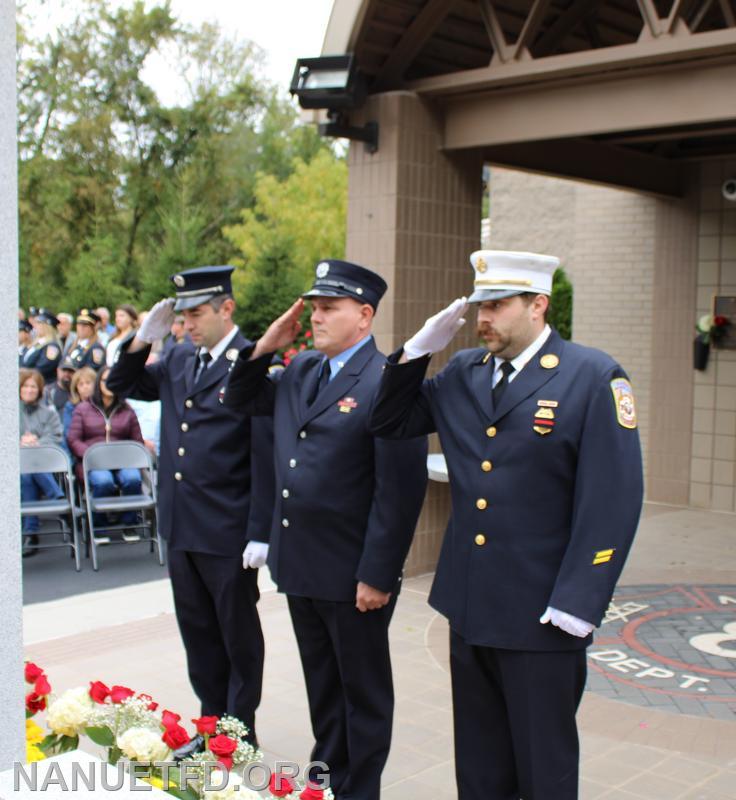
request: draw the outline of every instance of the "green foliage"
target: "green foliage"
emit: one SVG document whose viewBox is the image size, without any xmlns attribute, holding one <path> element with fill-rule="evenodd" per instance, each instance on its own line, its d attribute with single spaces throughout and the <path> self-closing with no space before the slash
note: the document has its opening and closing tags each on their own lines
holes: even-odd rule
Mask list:
<svg viewBox="0 0 736 800">
<path fill-rule="evenodd" d="M 111 306 L 127 301 L 146 306 L 172 291 L 167 275 L 190 266 L 230 262 L 239 252 L 223 230 L 239 223 L 243 210 L 254 206 L 257 177 L 273 175 L 277 182 L 286 181 L 297 164 L 306 165 L 322 154 L 334 160 L 327 143 L 311 128 L 300 126 L 295 107 L 261 77 L 262 54 L 255 44 L 227 38 L 218 27 L 209 23 L 195 30 L 177 23 L 167 1 L 155 4 L 134 0 L 122 7 L 109 0 L 85 0 L 75 5 L 79 11 L 50 36 L 36 36 L 34 22 L 21 7 L 18 26 L 20 273 L 21 304 L 47 305 L 58 311 L 99 304 Z M 169 63 L 180 75 L 182 89 L 175 101 L 161 99 L 147 82 L 145 69 L 152 55 Z"/>
<path fill-rule="evenodd" d="M 553 280 L 549 322 L 559 333 L 565 339 L 570 340 L 572 336 L 572 317 L 573 287 L 564 270 L 560 268 L 554 273 Z"/>
<path fill-rule="evenodd" d="M 340 258 L 344 255 L 347 194 L 347 165 L 328 151 L 322 149 L 309 161 L 299 158 L 293 161 L 291 174 L 281 181 L 274 175 L 259 174 L 256 182 L 254 207 L 241 212 L 242 224 L 225 227 L 225 235 L 243 256 L 234 260 L 246 267 L 234 273 L 233 283 L 236 299 L 241 308 L 238 319 L 246 334 L 257 337 L 274 318 L 284 312 L 311 283 L 316 263 L 323 258 Z"/>
</svg>

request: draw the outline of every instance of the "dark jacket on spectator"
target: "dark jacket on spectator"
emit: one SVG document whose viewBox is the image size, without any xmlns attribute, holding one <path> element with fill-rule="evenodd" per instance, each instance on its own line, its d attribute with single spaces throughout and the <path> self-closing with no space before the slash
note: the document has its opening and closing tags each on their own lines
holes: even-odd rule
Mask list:
<svg viewBox="0 0 736 800">
<path fill-rule="evenodd" d="M 67 441 L 72 454 L 78 459 L 77 472 L 81 480 L 81 462 L 85 452 L 93 443 L 131 440 L 143 444 L 143 439 L 137 418 L 132 408 L 125 402 L 118 403 L 109 411 L 105 411 L 90 401 L 82 401 L 75 407 L 67 436 Z"/>
</svg>

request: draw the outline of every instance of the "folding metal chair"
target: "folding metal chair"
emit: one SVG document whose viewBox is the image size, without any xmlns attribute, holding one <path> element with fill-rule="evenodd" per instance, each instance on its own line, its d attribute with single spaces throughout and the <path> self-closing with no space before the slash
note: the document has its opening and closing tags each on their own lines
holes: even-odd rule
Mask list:
<svg viewBox="0 0 736 800">
<path fill-rule="evenodd" d="M 74 558 L 76 572 L 81 570 L 79 529 L 77 522 L 83 520 L 83 510 L 75 503 L 74 478 L 71 463 L 68 453 L 58 445 L 20 446 L 20 474 L 51 473 L 61 478 L 60 488 L 65 493 L 63 498 L 21 502 L 21 517 L 33 516 L 57 521 L 62 535 L 62 542 L 46 543 L 35 545 L 40 549 L 49 549 L 57 547 L 70 547 Z M 37 536 L 45 538 L 49 534 L 57 531 L 44 531 L 34 532 Z"/>
<path fill-rule="evenodd" d="M 138 542 L 149 542 L 151 553 L 155 544 L 158 550 L 159 563 L 163 566 L 164 562 L 163 550 L 157 527 L 157 509 L 156 486 L 153 480 L 153 458 L 145 446 L 135 441 L 120 441 L 91 445 L 84 454 L 82 463 L 84 480 L 84 489 L 88 523 L 88 545 L 91 552 L 94 571 L 98 571 L 97 546 L 95 536 L 94 513 L 117 514 L 130 511 L 141 512 L 141 521 L 135 524 L 105 524 L 105 530 L 110 532 L 119 531 L 140 530 L 143 534 Z M 131 495 L 116 495 L 104 497 L 94 497 L 89 479 L 89 473 L 94 470 L 107 470 L 114 471 L 122 469 L 138 469 L 142 471 L 142 484 L 148 489 L 146 493 Z M 123 540 L 119 543 L 130 544 L 134 542 Z"/>
</svg>

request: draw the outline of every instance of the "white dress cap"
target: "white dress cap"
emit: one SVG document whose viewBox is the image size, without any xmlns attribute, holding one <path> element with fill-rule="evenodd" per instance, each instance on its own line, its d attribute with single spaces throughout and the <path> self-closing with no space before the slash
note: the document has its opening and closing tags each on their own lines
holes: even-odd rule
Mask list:
<svg viewBox="0 0 736 800">
<path fill-rule="evenodd" d="M 560 261 L 557 257 L 526 252 L 479 250 L 471 254 L 470 261 L 475 274 L 474 291 L 467 302 L 482 302 L 488 300 L 500 299 L 527 292 L 550 295 L 552 290 L 552 280 L 555 270 L 559 267 Z"/>
</svg>

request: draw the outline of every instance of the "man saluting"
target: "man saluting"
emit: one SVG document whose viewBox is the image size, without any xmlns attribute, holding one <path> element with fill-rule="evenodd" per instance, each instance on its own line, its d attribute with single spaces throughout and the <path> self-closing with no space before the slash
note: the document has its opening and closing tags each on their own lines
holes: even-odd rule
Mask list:
<svg viewBox="0 0 736 800">
<path fill-rule="evenodd" d="M 467 303 L 462 297 L 436 315 L 389 360 L 370 423 L 375 435 L 401 438 L 438 431 L 447 462 L 452 496 L 452 514 L 442 548 L 429 603 L 450 620 L 456 773 L 459 800 L 574 800 L 577 796 L 579 751 L 575 715 L 584 687 L 586 672 L 585 650 L 608 605 L 634 536 L 642 503 L 642 467 L 633 392 L 624 370 L 607 354 L 564 341 L 545 321 L 557 258 L 526 253 L 480 251 L 472 254 L 476 288 L 468 302 L 477 304 L 478 334 L 487 346 L 458 352 L 435 378 L 423 379 L 432 353 L 442 351 L 462 325 Z"/>
<path fill-rule="evenodd" d="M 331 259 L 318 264 L 313 288 L 305 295 L 311 303 L 311 322 L 316 351 L 301 352 L 274 382 L 267 371 L 273 352 L 292 343 L 300 328 L 301 298 L 252 346 L 243 349 L 229 379 L 225 404 L 256 414 L 274 414 L 276 501 L 268 564 L 280 591 L 286 593 L 304 671 L 315 742 L 312 759 L 328 764 L 331 786 L 338 800 L 379 800 L 381 774 L 390 746 L 394 697 L 388 643 L 388 628 L 400 586 L 400 576 L 426 489 L 426 438 L 403 442 L 377 441 L 368 430 L 369 408 L 386 359 L 377 350 L 371 332 L 375 310 L 387 287 L 381 276 L 360 266 Z"/>
<path fill-rule="evenodd" d="M 119 358 L 106 381 L 111 391 L 142 400 L 162 400 L 162 425 L 159 468 L 159 518 L 161 533 L 166 540 L 176 615 L 186 652 L 189 675 L 204 716 L 232 714 L 249 726 L 251 742 L 255 742 L 255 712 L 261 697 L 264 645 L 256 604 L 259 598 L 256 569 L 264 564 L 273 497 L 272 441 L 270 437 L 270 420 L 253 420 L 244 412 L 222 405 L 226 378 L 246 340 L 232 320 L 235 304 L 231 291 L 231 266 L 195 268 L 172 276 L 177 298 L 162 300 L 153 307 L 133 339 L 121 345 Z M 176 312 L 183 314 L 185 327 L 197 349 L 186 344 L 169 350 L 157 363 L 145 365 L 153 342 L 167 335 Z M 202 749 L 202 737 L 196 737 L 179 756 Z"/>
</svg>

